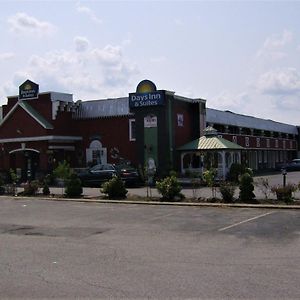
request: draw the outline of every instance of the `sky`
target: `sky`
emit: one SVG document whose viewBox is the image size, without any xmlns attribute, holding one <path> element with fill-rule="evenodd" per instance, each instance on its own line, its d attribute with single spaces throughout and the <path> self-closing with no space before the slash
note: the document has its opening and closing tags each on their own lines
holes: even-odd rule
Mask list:
<svg viewBox="0 0 300 300">
<path fill-rule="evenodd" d="M 300 126 L 300 1 L 41 1 L 28 1 L 0 0 L 0 105 L 7 104 L 7 96 L 18 94 L 18 88 L 25 80 L 29 79 L 39 84 L 40 92 L 52 91 L 72 93 L 74 100 L 89 100 L 128 96 L 129 92 L 134 92 L 138 83 L 144 79 L 148 79 L 154 82 L 158 89 L 174 91 L 179 96 L 207 99 L 207 107 L 244 114 Z"/>
</svg>

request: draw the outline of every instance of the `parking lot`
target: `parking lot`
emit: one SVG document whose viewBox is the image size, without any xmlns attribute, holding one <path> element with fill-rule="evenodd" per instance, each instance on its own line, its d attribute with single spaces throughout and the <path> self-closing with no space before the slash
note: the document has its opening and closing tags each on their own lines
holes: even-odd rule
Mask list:
<svg viewBox="0 0 300 300">
<path fill-rule="evenodd" d="M 238 208 L 212 208 L 107 204 L 45 201 L 36 199 L 32 200 L 6 200 L 2 198 L 0 212 L 0 251 L 1 255 L 0 268 L 1 275 L 0 290 L 0 298 L 161 298 L 248 298 L 263 299 L 270 298 L 300 299 L 300 293 L 298 285 L 300 277 L 300 219 L 298 210 L 281 210 Z"/>
</svg>

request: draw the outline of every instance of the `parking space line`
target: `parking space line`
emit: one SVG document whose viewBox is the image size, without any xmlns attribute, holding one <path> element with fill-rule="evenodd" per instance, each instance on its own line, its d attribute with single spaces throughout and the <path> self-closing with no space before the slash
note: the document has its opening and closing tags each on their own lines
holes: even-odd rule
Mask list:
<svg viewBox="0 0 300 300">
<path fill-rule="evenodd" d="M 264 213 L 266 214 L 259 215 L 255 217 L 247 219 L 243 221 L 230 225 L 226 227 L 220 228 L 222 229 L 218 229 L 219 232 L 221 232 L 234 227 L 251 221 L 258 219 L 271 214 L 275 213 L 275 211 L 271 211 L 273 212 Z"/>
</svg>

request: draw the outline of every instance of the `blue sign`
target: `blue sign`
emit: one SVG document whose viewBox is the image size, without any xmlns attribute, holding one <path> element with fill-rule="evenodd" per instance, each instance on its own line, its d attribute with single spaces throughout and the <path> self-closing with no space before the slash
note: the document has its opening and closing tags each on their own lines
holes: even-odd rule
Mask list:
<svg viewBox="0 0 300 300">
<path fill-rule="evenodd" d="M 39 85 L 29 80 L 26 80 L 19 88 L 19 98 L 20 100 L 29 99 L 34 99 L 38 98 L 39 89 Z"/>
<path fill-rule="evenodd" d="M 144 93 L 130 93 L 129 96 L 129 107 L 132 108 L 154 106 L 164 105 L 164 92 L 162 91 L 154 91 L 156 92 Z"/>
</svg>

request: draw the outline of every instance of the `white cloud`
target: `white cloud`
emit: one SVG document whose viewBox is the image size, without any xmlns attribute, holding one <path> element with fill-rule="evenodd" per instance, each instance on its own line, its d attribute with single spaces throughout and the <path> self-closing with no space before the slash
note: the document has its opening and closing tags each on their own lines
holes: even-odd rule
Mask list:
<svg viewBox="0 0 300 300">
<path fill-rule="evenodd" d="M 11 52 L 8 52 L 4 53 L 0 53 L 0 61 L 4 61 L 9 60 L 15 57 L 15 54 Z"/>
<path fill-rule="evenodd" d="M 17 89 L 20 84 L 28 78 L 40 84 L 41 91 L 56 90 L 54 91 L 74 93 L 74 100 L 79 98 L 83 100 L 104 98 L 105 97 L 111 97 L 126 96 L 130 87 L 136 83 L 136 77 L 140 74 L 135 64 L 127 61 L 124 57 L 120 46 L 107 45 L 103 48 L 94 48 L 83 51 L 67 51 L 65 50 L 49 52 L 41 56 L 37 55 L 32 55 L 26 68 L 15 73 L 12 80 L 12 84 L 15 88 L 13 94 L 17 94 Z M 2 87 L 0 93 L 2 96 L 6 95 Z"/>
<path fill-rule="evenodd" d="M 15 33 L 24 34 L 36 34 L 40 35 L 49 34 L 55 31 L 55 26 L 47 22 L 43 21 L 41 21 L 33 17 L 28 15 L 25 13 L 18 13 L 8 18 L 8 22 L 10 25 L 10 30 Z"/>
<path fill-rule="evenodd" d="M 158 56 L 160 57 L 156 57 L 150 58 L 150 62 L 153 63 L 162 63 L 166 61 L 166 57 L 162 56 Z"/>
<path fill-rule="evenodd" d="M 76 6 L 77 11 L 80 13 L 86 14 L 93 22 L 100 24 L 102 23 L 102 20 L 98 18 L 92 10 L 88 7 L 84 6 L 79 3 L 77 3 Z"/>
<path fill-rule="evenodd" d="M 88 48 L 90 43 L 88 39 L 84 37 L 82 37 L 78 36 L 74 38 L 75 47 L 76 51 L 81 52 L 86 51 Z"/>
<path fill-rule="evenodd" d="M 275 34 L 269 37 L 267 37 L 263 45 L 256 55 L 257 58 L 269 59 L 274 60 L 278 60 L 283 58 L 287 56 L 287 54 L 285 51 L 285 47 L 289 44 L 290 44 L 293 39 L 293 33 L 287 30 L 285 30 L 279 35 L 275 35 Z"/>
<path fill-rule="evenodd" d="M 258 80 L 257 85 L 258 88 L 261 93 L 273 95 L 285 95 L 300 94 L 300 74 L 296 69 L 292 68 L 286 68 L 288 69 L 275 70 L 269 71 L 261 75 Z"/>
</svg>

